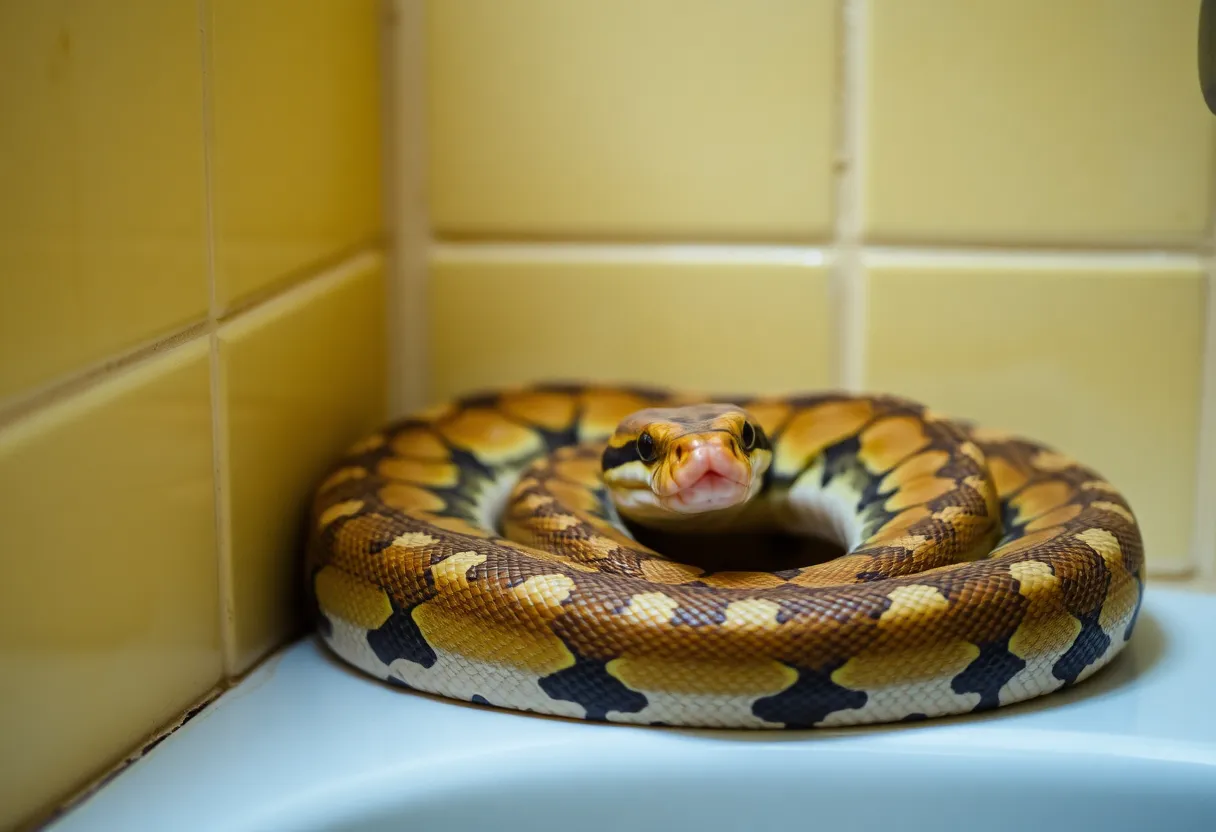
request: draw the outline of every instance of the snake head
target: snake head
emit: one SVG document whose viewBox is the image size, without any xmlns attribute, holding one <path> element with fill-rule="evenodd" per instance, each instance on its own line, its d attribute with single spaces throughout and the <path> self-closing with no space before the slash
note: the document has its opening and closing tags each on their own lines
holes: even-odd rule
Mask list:
<svg viewBox="0 0 1216 832">
<path fill-rule="evenodd" d="M 678 407 L 644 409 L 622 419 L 602 456 L 602 476 L 609 493 L 622 516 L 645 524 L 683 519 L 704 520 L 704 515 L 738 509 L 758 493 L 773 456 L 768 438 L 753 417 L 741 408 L 730 404 L 703 404 Z"/>
</svg>

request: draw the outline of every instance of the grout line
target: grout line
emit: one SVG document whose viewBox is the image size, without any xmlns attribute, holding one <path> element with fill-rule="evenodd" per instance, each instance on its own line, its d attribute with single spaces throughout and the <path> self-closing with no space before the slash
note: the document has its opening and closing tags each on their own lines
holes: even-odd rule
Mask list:
<svg viewBox="0 0 1216 832">
<path fill-rule="evenodd" d="M 0 429 L 21 421 L 36 411 L 48 408 L 87 391 L 118 374 L 143 365 L 187 343 L 205 337 L 210 323 L 204 320 L 194 322 L 160 337 L 148 340 L 37 387 L 19 394 L 0 405 Z"/>
<path fill-rule="evenodd" d="M 230 302 L 225 306 L 217 301 L 216 322 L 220 326 L 272 302 L 277 298 L 291 293 L 321 274 L 340 269 L 350 261 L 383 249 L 384 241 L 377 237 L 359 242 L 343 249 L 337 249 L 320 259 L 312 261 L 300 268 L 284 274 L 260 289 Z"/>
<path fill-rule="evenodd" d="M 487 262 L 518 260 L 541 262 L 576 262 L 597 261 L 628 263 L 657 262 L 712 263 L 718 262 L 822 265 L 827 262 L 830 246 L 750 245 L 694 243 L 464 243 L 437 242 L 431 247 L 435 261 L 452 262 Z"/>
<path fill-rule="evenodd" d="M 859 246 L 867 250 L 885 252 L 927 252 L 968 253 L 1013 256 L 1048 253 L 1064 256 L 1099 256 L 1174 255 L 1203 257 L 1214 253 L 1214 248 L 1206 239 L 1176 244 L 1148 241 L 1138 244 L 1095 244 L 1087 242 L 1034 241 L 1025 243 L 993 241 L 942 240 L 888 241 L 859 234 Z M 535 237 L 525 235 L 502 237 L 485 235 L 462 237 L 443 235 L 433 237 L 437 245 L 455 250 L 500 247 L 506 249 L 559 247 L 573 249 L 630 247 L 644 249 L 671 247 L 691 247 L 755 249 L 807 249 L 833 247 L 838 241 L 833 228 L 833 234 L 823 238 L 769 239 L 758 237 L 739 239 L 728 237 L 670 237 L 662 236 L 638 238 L 625 236 Z M 836 200 L 840 200 L 839 175 L 845 164 L 837 154 Z M 864 146 L 865 136 L 858 140 Z"/>
<path fill-rule="evenodd" d="M 380 255 L 380 246 L 371 246 L 343 253 L 340 260 L 314 265 L 288 286 L 281 286 L 273 295 L 263 295 L 227 312 L 223 317 L 217 319 L 208 314 L 206 318 L 192 322 L 158 337 L 152 338 L 0 402 L 0 429 L 24 419 L 33 413 L 90 390 L 115 375 L 138 367 L 191 341 L 208 337 L 212 331 L 250 315 L 257 315 L 260 310 L 312 294 L 353 271 L 371 267 Z"/>
<path fill-rule="evenodd" d="M 1209 508 L 1216 505 L 1216 179 L 1211 184 L 1209 207 L 1210 240 L 1213 253 L 1206 260 L 1206 278 L 1204 283 L 1206 299 L 1203 353 L 1201 367 L 1197 479 L 1194 519 L 1192 561 L 1198 581 L 1210 584 L 1216 580 L 1216 520 Z M 1216 160 L 1216 144 L 1211 151 Z"/>
<path fill-rule="evenodd" d="M 837 188 L 836 247 L 838 256 L 832 273 L 837 307 L 837 348 L 836 387 L 855 392 L 862 389 L 864 377 L 868 293 L 861 252 L 864 110 L 862 95 L 864 88 L 864 26 L 866 11 L 864 0 L 842 0 L 838 7 L 838 38 L 840 43 L 838 112 L 839 116 L 839 149 Z"/>
<path fill-rule="evenodd" d="M 427 207 L 426 86 L 426 13 L 424 0 L 384 0 L 385 30 L 384 42 L 386 89 L 383 101 L 385 116 L 386 219 L 391 229 L 386 304 L 389 363 L 389 406 L 391 418 L 425 407 L 429 391 L 428 308 L 429 265 L 433 244 Z"/>
<path fill-rule="evenodd" d="M 210 311 L 208 325 L 212 434 L 214 506 L 217 544 L 216 561 L 219 603 L 217 611 L 224 674 L 226 679 L 233 675 L 236 640 L 232 562 L 231 515 L 228 497 L 230 493 L 228 425 L 227 416 L 227 390 L 221 357 L 218 329 L 220 310 L 216 262 L 216 235 L 214 189 L 214 122 L 210 0 L 199 0 L 201 44 L 201 69 L 203 85 L 203 136 L 206 206 L 206 253 L 210 292 Z"/>
<path fill-rule="evenodd" d="M 1185 562 L 1172 562 L 1152 564 L 1152 554 L 1147 552 L 1148 562 L 1145 572 L 1146 580 L 1154 586 L 1158 580 L 1172 581 L 1179 583 L 1194 583 L 1204 579 L 1197 572 L 1189 560 Z"/>
<path fill-rule="evenodd" d="M 1209 507 L 1216 505 L 1216 284 L 1216 257 L 1209 258 L 1205 283 L 1206 307 L 1203 351 L 1201 365 L 1197 478 L 1194 515 L 1193 544 L 1191 562 L 1200 580 L 1216 578 L 1216 523 Z"/>
<path fill-rule="evenodd" d="M 230 470 L 230 438 L 227 412 L 228 390 L 226 374 L 223 365 L 218 332 L 213 330 L 210 336 L 211 386 L 213 410 L 213 463 L 218 576 L 220 607 L 218 611 L 225 679 L 230 678 L 236 673 L 237 641 L 232 535 L 232 513 L 228 498 L 232 494 Z"/>
<path fill-rule="evenodd" d="M 209 307 L 208 320 L 214 330 L 214 323 L 219 315 L 218 289 L 216 271 L 213 172 L 214 168 L 213 149 L 214 134 L 213 111 L 213 76 L 211 64 L 211 27 L 210 0 L 198 0 L 197 5 L 199 20 L 201 96 L 201 118 L 203 155 L 205 248 L 206 266 L 208 279 Z"/>
<path fill-rule="evenodd" d="M 143 737 L 137 746 L 119 760 L 111 764 L 44 815 L 31 819 L 32 825 L 23 828 L 31 830 L 43 828 L 81 806 L 109 784 L 150 753 L 162 742 L 215 703 L 230 687 L 229 683 L 221 681 L 164 724 Z"/>
<path fill-rule="evenodd" d="M 383 249 L 377 244 L 344 254 L 340 260 L 327 262 L 309 271 L 307 277 L 299 279 L 272 295 L 260 296 L 257 300 L 230 311 L 216 321 L 217 332 L 221 337 L 225 331 L 246 329 L 257 325 L 269 318 L 283 313 L 284 308 L 296 307 L 328 291 L 334 286 L 352 275 L 371 270 L 383 261 Z"/>
<path fill-rule="evenodd" d="M 1074 268 L 1095 267 L 1110 268 L 1201 267 L 1209 256 L 1201 250 L 1017 249 L 988 247 L 952 248 L 869 246 L 848 238 L 855 232 L 842 226 L 845 222 L 838 216 L 837 242 L 823 245 L 789 245 L 677 242 L 641 243 L 577 242 L 437 242 L 431 247 L 434 259 L 445 262 L 639 262 L 672 262 L 699 263 L 726 262 L 823 265 L 851 246 L 866 265 L 995 266 Z"/>
<path fill-rule="evenodd" d="M 933 267 L 952 266 L 966 266 L 987 267 L 1006 265 L 1017 267 L 1059 268 L 1063 269 L 1097 267 L 1118 269 L 1185 268 L 1197 268 L 1203 265 L 1208 255 L 1200 250 L 1172 250 L 1150 249 L 1139 250 L 1081 249 L 928 248 L 881 246 L 862 246 L 861 251 L 866 263 L 872 265 L 900 265 Z"/>
</svg>

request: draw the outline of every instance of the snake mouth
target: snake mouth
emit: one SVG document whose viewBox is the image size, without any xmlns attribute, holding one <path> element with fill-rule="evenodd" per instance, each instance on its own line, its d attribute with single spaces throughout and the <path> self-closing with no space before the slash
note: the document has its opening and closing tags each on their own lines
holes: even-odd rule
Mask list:
<svg viewBox="0 0 1216 832">
<path fill-rule="evenodd" d="M 743 502 L 747 499 L 749 492 L 748 484 L 713 470 L 704 473 L 692 483 L 681 488 L 673 494 L 662 498 L 663 505 L 670 510 L 682 514 L 692 514 L 725 509 Z"/>
<path fill-rule="evenodd" d="M 685 515 L 705 513 L 730 508 L 750 499 L 753 473 L 749 460 L 739 447 L 733 435 L 725 431 L 702 431 L 679 436 L 665 448 L 663 457 L 655 467 L 651 482 L 651 488 L 660 507 L 666 512 Z"/>
</svg>

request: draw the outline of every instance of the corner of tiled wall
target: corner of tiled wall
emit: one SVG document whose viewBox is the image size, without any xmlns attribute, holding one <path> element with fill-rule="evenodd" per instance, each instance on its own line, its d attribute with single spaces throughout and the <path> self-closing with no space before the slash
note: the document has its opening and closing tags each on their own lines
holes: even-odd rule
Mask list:
<svg viewBox="0 0 1216 832">
<path fill-rule="evenodd" d="M 0 140 L 0 320 L 0 558 L 6 576 L 0 585 L 0 731 L 6 749 L 0 775 L 0 829 L 32 824 L 297 631 L 299 532 L 310 489 L 326 461 L 384 416 L 386 370 L 379 108 L 381 7 L 376 1 L 118 0 L 106 3 L 0 3 L 0 109 L 7 115 Z"/>
<path fill-rule="evenodd" d="M 735 5 L 659 0 L 572 5 L 561 0 L 396 0 L 406 28 L 395 78 L 419 94 L 400 99 L 398 116 L 423 147 L 393 177 L 399 199 L 413 201 L 395 233 L 414 242 L 398 277 L 423 313 L 399 308 L 429 334 L 394 366 L 395 406 L 418 406 L 473 389 L 554 377 L 583 377 L 767 392 L 834 387 L 902 393 L 946 411 L 1033 436 L 1084 460 L 1125 490 L 1143 526 L 1152 580 L 1216 578 L 1216 524 L 1207 508 L 1216 497 L 1216 336 L 1212 328 L 1216 119 L 1204 107 L 1195 65 L 1199 4 L 1156 0 L 990 3 L 955 0 L 773 0 Z"/>
</svg>

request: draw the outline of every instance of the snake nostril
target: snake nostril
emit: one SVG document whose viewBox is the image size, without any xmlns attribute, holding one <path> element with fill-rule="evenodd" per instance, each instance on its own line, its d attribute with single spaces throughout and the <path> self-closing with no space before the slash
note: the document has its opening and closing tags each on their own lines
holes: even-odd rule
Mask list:
<svg viewBox="0 0 1216 832">
<path fill-rule="evenodd" d="M 686 452 L 683 445 L 677 445 L 674 449 L 674 456 L 676 462 L 682 462 Z"/>
</svg>

